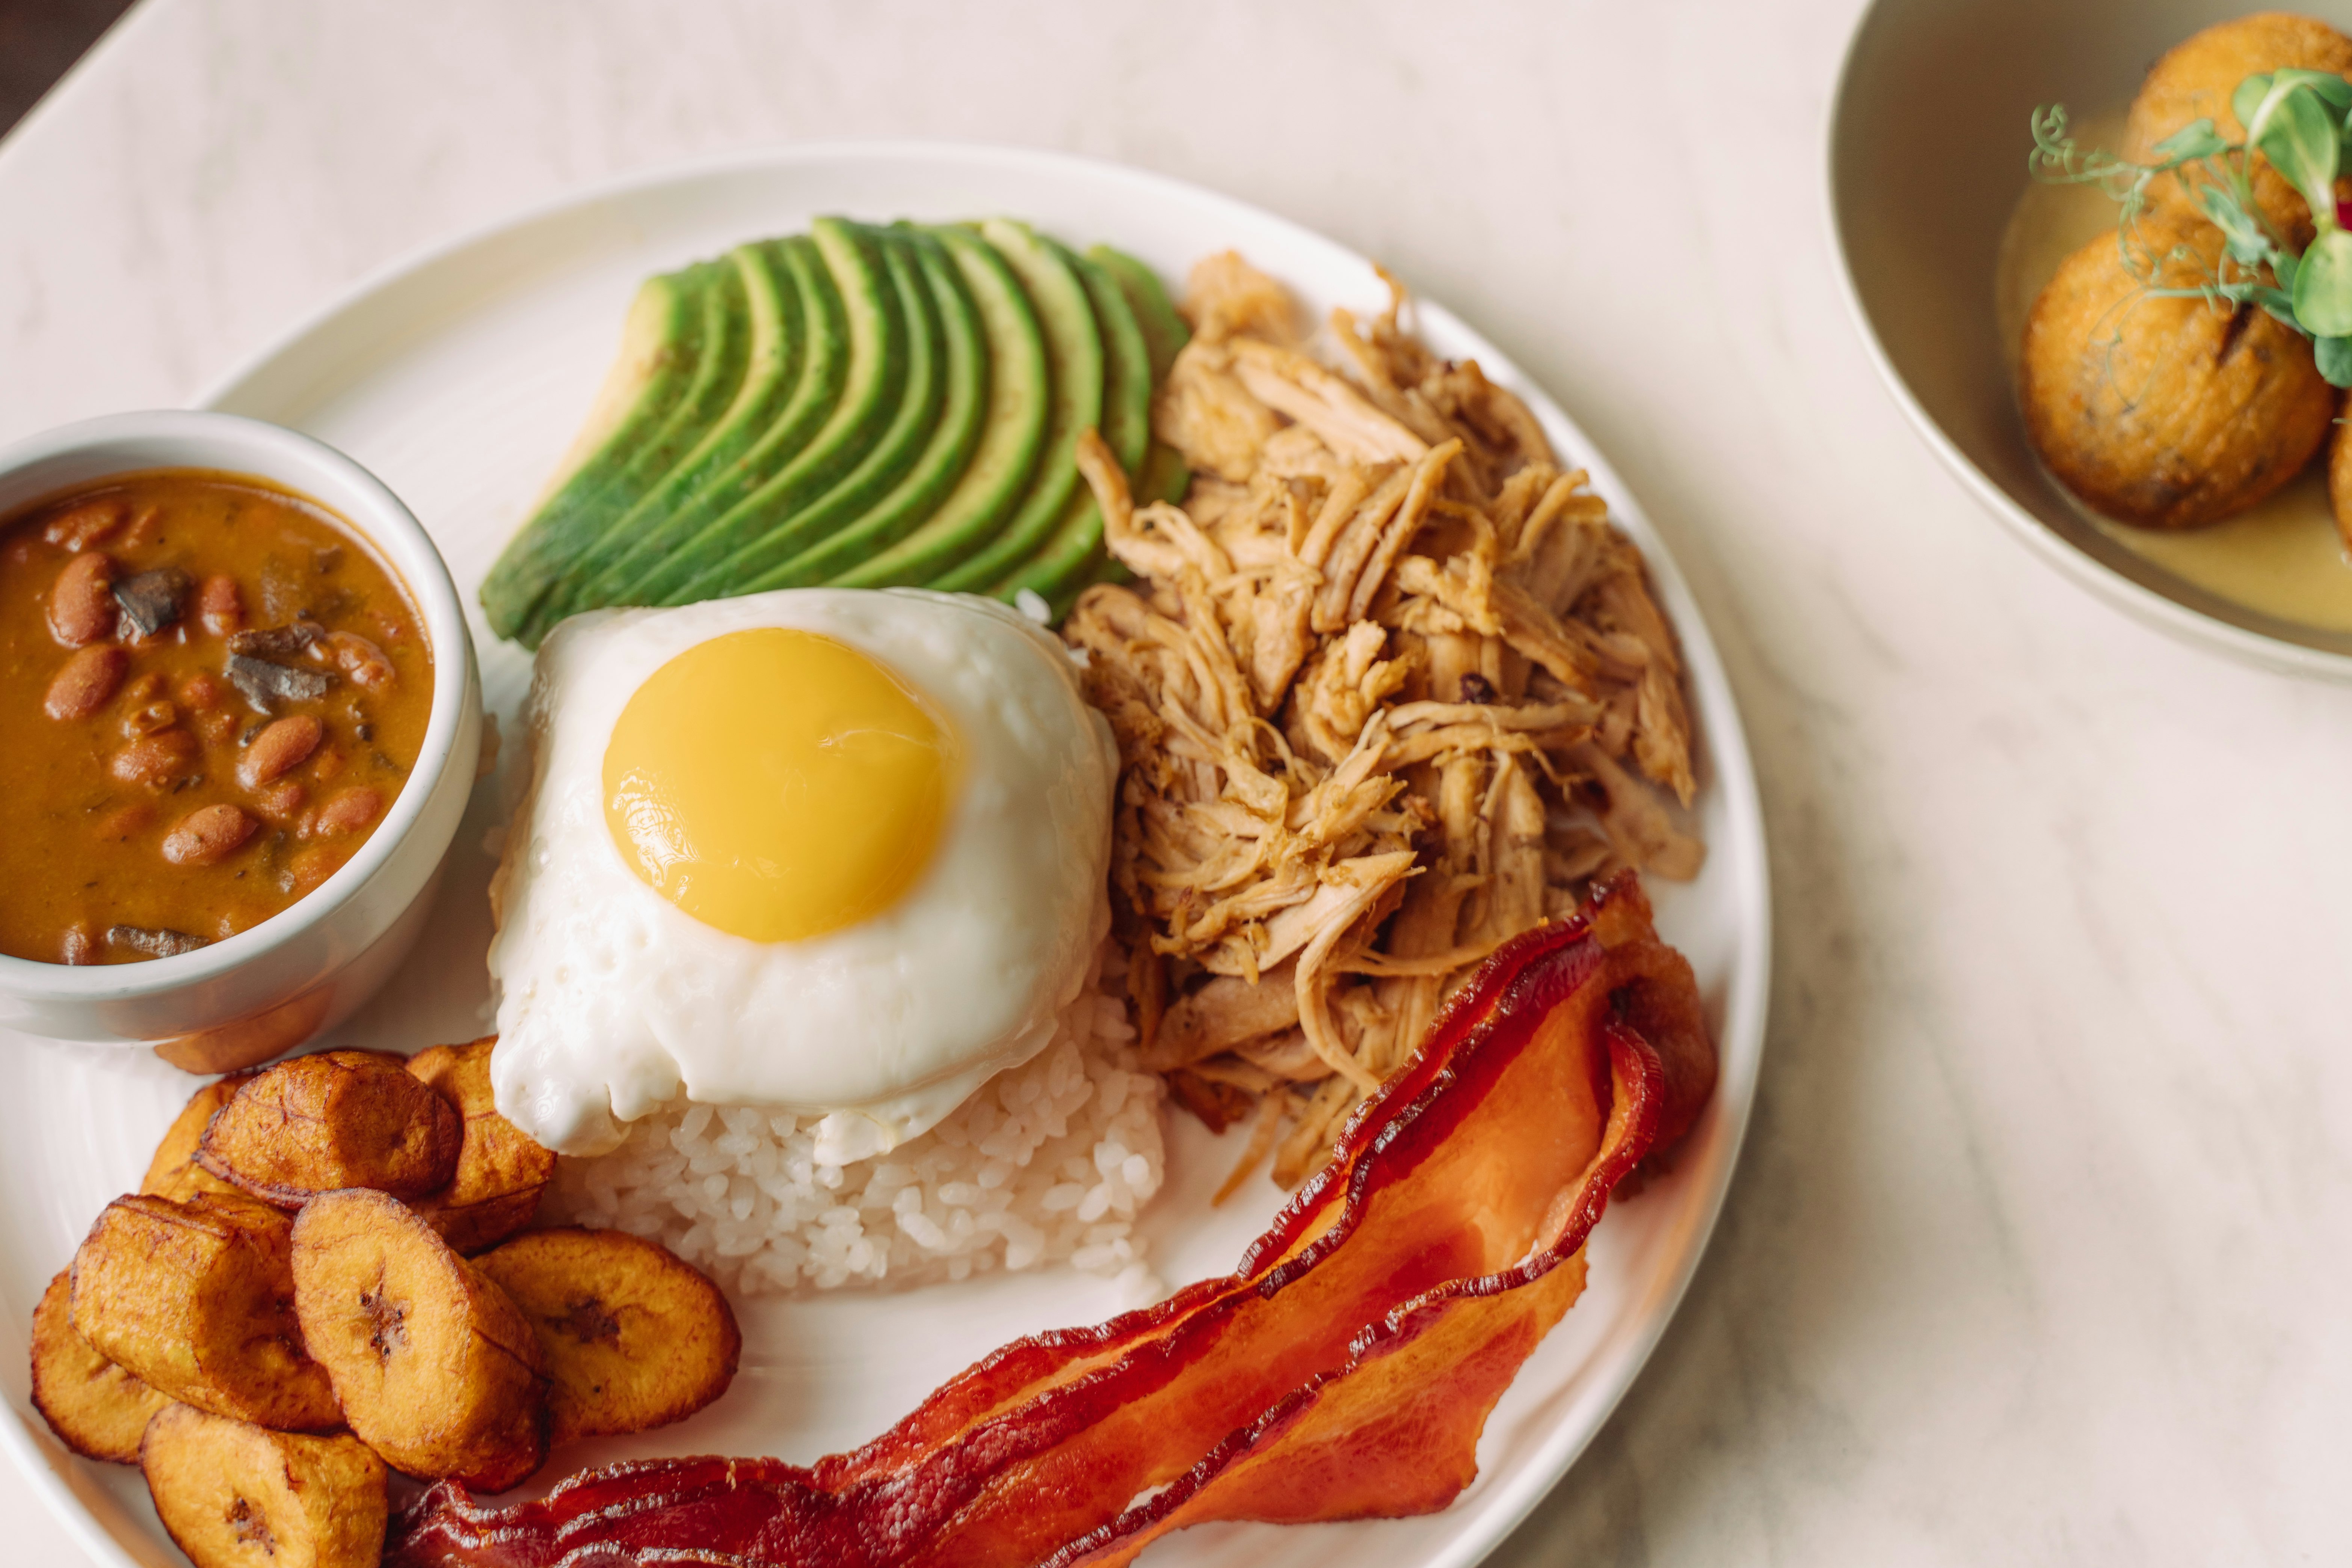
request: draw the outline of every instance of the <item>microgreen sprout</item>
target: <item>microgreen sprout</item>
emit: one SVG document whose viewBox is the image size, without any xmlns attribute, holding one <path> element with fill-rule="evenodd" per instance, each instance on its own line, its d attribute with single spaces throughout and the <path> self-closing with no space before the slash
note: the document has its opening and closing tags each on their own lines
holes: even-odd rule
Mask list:
<svg viewBox="0 0 2352 1568">
<path fill-rule="evenodd" d="M 2197 121 L 2155 145 L 2153 163 L 2135 163 L 2101 150 L 2083 152 L 2068 133 L 2063 106 L 2038 107 L 2032 117 L 2032 177 L 2045 183 L 2096 184 L 2118 204 L 2118 247 L 2125 265 L 2155 296 L 2203 298 L 2219 308 L 2258 308 L 2313 341 L 2318 370 L 2335 386 L 2352 386 L 2352 233 L 2342 223 L 2334 188 L 2352 141 L 2352 82 L 2331 73 L 2290 68 L 2247 77 L 2233 92 L 2231 110 L 2247 132 L 2242 142 L 2223 139 L 2210 118 Z M 2203 264 L 2185 247 L 2159 256 L 2139 231 L 2153 182 L 2195 166 L 2202 171 L 2197 204 L 2224 237 L 2222 259 L 2192 286 L 2164 286 L 2155 281 L 2169 263 Z M 2263 156 L 2308 206 L 2315 235 L 2300 250 L 2271 224 L 2254 198 L 2252 156 Z"/>
</svg>

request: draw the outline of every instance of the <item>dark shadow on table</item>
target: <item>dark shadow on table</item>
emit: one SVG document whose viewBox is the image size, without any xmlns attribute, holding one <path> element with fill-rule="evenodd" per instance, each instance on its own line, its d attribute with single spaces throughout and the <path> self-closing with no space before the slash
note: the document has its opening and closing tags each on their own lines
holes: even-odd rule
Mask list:
<svg viewBox="0 0 2352 1568">
<path fill-rule="evenodd" d="M 0 136 L 5 136 L 129 7 L 129 0 L 0 0 Z"/>
</svg>

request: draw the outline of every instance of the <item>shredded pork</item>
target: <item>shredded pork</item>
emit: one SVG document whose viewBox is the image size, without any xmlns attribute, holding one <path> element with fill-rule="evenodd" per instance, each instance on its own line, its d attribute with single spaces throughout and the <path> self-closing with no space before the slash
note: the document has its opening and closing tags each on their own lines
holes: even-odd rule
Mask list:
<svg viewBox="0 0 2352 1568">
<path fill-rule="evenodd" d="M 1345 1115 L 1416 1048 L 1444 999 L 1500 941 L 1576 905 L 1592 878 L 1626 866 L 1675 880 L 1696 876 L 1704 850 L 1679 818 L 1696 786 L 1681 667 L 1672 631 L 1649 593 L 1638 548 L 1612 527 L 1583 471 L 1560 467 L 1530 410 L 1470 363 L 1441 361 L 1399 326 L 1403 293 L 1369 321 L 1336 311 L 1328 326 L 1337 368 L 1313 355 L 1283 289 L 1229 252 L 1195 268 L 1183 309 L 1193 330 L 1154 404 L 1154 430 L 1194 471 L 1184 505 L 1135 507 L 1118 463 L 1090 434 L 1078 461 L 1104 511 L 1108 549 L 1140 581 L 1088 589 L 1063 626 L 1123 752 L 1113 870 L 1147 1066 L 1165 1074 L 1177 1099 L 1216 1129 L 1247 1120 L 1254 1131 L 1228 1193 L 1273 1150 L 1273 1178 L 1293 1186 L 1323 1163 Z"/>
</svg>

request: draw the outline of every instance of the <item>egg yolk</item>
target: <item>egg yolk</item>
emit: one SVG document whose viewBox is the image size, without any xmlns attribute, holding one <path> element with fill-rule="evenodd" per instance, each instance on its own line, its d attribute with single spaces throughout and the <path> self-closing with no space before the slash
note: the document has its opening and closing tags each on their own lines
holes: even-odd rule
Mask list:
<svg viewBox="0 0 2352 1568">
<path fill-rule="evenodd" d="M 798 630 L 764 627 L 719 636 L 674 657 L 636 689 L 614 726 L 603 763 L 606 823 L 625 859 L 642 879 L 688 914 L 722 931 L 761 942 L 799 941 L 848 926 L 886 910 L 908 889 L 933 855 L 956 782 L 955 736 L 916 690 L 875 659 L 830 637 Z"/>
</svg>

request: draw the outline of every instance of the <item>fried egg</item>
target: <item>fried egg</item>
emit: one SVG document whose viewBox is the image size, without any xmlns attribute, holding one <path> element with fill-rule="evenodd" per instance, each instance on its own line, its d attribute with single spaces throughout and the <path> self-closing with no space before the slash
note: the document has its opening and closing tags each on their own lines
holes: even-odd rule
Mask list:
<svg viewBox="0 0 2352 1568">
<path fill-rule="evenodd" d="M 1107 875 L 1117 753 L 1107 721 L 1084 701 L 1068 655 L 1052 637 L 993 600 L 925 592 L 803 589 L 677 607 L 594 612 L 562 624 L 539 650 L 530 707 L 531 776 L 491 889 L 498 931 L 488 961 L 500 991 L 492 1076 L 499 1110 L 538 1142 L 568 1154 L 598 1153 L 618 1144 L 627 1122 L 680 1099 L 817 1116 L 818 1158 L 833 1164 L 884 1152 L 937 1123 L 992 1076 L 1044 1048 L 1108 930 Z"/>
</svg>

